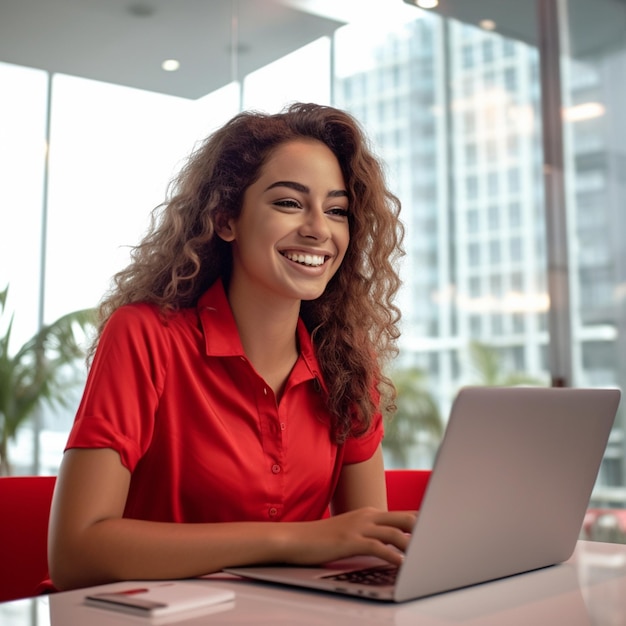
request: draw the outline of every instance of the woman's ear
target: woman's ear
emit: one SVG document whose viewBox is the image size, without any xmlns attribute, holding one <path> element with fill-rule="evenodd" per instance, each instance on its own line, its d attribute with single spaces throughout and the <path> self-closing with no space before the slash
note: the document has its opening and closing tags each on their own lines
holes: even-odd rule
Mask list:
<svg viewBox="0 0 626 626">
<path fill-rule="evenodd" d="M 215 231 L 220 238 L 227 242 L 232 242 L 235 238 L 235 231 L 233 225 L 234 220 L 231 218 L 227 218 L 224 214 L 216 219 L 215 227 Z"/>
</svg>

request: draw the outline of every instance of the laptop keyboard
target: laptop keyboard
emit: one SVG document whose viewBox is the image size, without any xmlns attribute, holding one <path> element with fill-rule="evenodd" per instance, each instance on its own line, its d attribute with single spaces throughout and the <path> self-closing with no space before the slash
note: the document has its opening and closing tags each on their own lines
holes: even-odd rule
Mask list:
<svg viewBox="0 0 626 626">
<path fill-rule="evenodd" d="M 376 567 L 361 569 L 334 575 L 325 576 L 324 578 L 337 581 L 355 583 L 376 586 L 394 585 L 398 571 L 398 567 L 391 565 L 381 565 Z"/>
</svg>

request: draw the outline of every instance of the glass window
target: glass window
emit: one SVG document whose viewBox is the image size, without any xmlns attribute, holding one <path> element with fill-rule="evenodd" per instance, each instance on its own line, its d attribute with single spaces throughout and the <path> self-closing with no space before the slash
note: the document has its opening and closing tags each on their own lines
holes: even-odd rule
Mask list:
<svg viewBox="0 0 626 626">
<path fill-rule="evenodd" d="M 513 271 L 510 275 L 510 281 L 511 291 L 518 294 L 524 291 L 524 276 L 522 272 L 518 271 Z"/>
<path fill-rule="evenodd" d="M 495 43 L 493 39 L 486 39 L 482 41 L 483 60 L 486 64 L 494 60 L 494 55 Z"/>
<path fill-rule="evenodd" d="M 482 333 L 483 319 L 480 315 L 471 315 L 469 318 L 469 329 L 470 337 L 475 338 L 480 337 Z"/>
<path fill-rule="evenodd" d="M 498 195 L 499 191 L 499 172 L 492 171 L 488 173 L 487 178 L 487 190 L 489 196 L 494 196 Z"/>
<path fill-rule="evenodd" d="M 471 68 L 474 64 L 474 48 L 472 44 L 466 44 L 461 48 L 462 64 L 464 68 Z"/>
<path fill-rule="evenodd" d="M 243 108 L 277 112 L 290 102 L 295 101 L 307 102 L 312 101 L 322 104 L 330 104 L 330 39 L 323 37 L 245 76 L 243 83 Z M 304 73 L 301 68 L 307 68 Z M 384 77 L 389 76 L 385 72 Z"/>
<path fill-rule="evenodd" d="M 477 147 L 475 143 L 471 142 L 471 143 L 466 144 L 465 153 L 465 159 L 468 166 L 476 165 L 477 161 Z"/>
<path fill-rule="evenodd" d="M 479 229 L 479 214 L 477 209 L 470 209 L 467 213 L 467 229 L 469 233 L 476 233 Z"/>
<path fill-rule="evenodd" d="M 514 333 L 523 333 L 525 330 L 526 317 L 520 313 L 514 313 L 512 316 L 512 324 Z M 519 370 L 523 370 L 523 362 L 522 364 Z"/>
<path fill-rule="evenodd" d="M 507 57 L 511 57 L 515 55 L 516 51 L 516 43 L 514 39 L 503 38 L 502 43 L 503 56 Z"/>
<path fill-rule="evenodd" d="M 624 330 L 626 326 L 626 309 L 623 305 L 623 287 L 626 283 L 624 247 L 621 237 L 626 212 L 623 200 L 624 168 L 623 147 L 625 138 L 623 122 L 624 78 L 626 70 L 626 39 L 623 34 L 599 36 L 588 40 L 588 33 L 579 27 L 585 15 L 585 5 L 580 2 L 569 2 L 567 27 L 572 47 L 564 58 L 562 89 L 564 116 L 564 152 L 567 164 L 565 182 L 568 201 L 567 218 L 573 236 L 568 242 L 570 246 L 570 267 L 572 344 L 581 356 L 573 361 L 573 384 L 578 385 L 623 387 L 626 368 L 626 352 L 624 348 Z M 617 455 L 615 446 L 609 448 L 600 476 L 607 483 L 596 503 L 626 506 L 623 491 L 626 480 L 626 467 L 623 444 L 619 443 Z M 608 33 L 617 19 L 626 20 L 626 5 L 614 5 L 615 13 L 595 12 L 594 17 L 596 27 L 602 23 Z M 622 407 L 618 416 L 612 437 L 616 441 L 624 441 L 624 412 Z"/>
<path fill-rule="evenodd" d="M 464 116 L 464 120 L 465 132 L 469 134 L 474 132 L 476 129 L 476 117 L 474 111 L 467 111 Z"/>
<path fill-rule="evenodd" d="M 210 124 L 220 124 L 237 111 L 238 89 L 226 89 L 196 101 L 58 74 L 51 80 L 52 140 L 49 153 L 50 177 L 47 200 L 46 278 L 44 307 L 45 321 L 51 322 L 67 312 L 95 306 L 108 287 L 112 275 L 127 263 L 130 246 L 136 244 L 147 227 L 151 210 L 163 201 L 168 183 L 178 164 L 192 149 L 197 140 L 209 132 L 206 111 L 211 110 Z M 66 410 L 46 410 L 42 418 L 40 473 L 55 473 L 78 399 L 74 398 Z M 10 452 L 16 471 L 26 471 L 32 461 L 32 446 L 25 428 Z M 39 240 L 34 237 L 32 254 L 25 255 L 23 249 L 17 256 L 27 258 L 19 271 L 33 271 L 26 279 L 24 274 L 16 276 L 16 292 L 20 285 L 38 286 L 29 277 L 37 275 L 37 270 L 29 269 L 31 258 L 37 260 Z M 38 170 L 20 174 L 22 198 L 29 197 L 27 180 L 42 180 L 42 163 Z M 32 119 L 33 127 L 41 132 L 41 119 L 45 120 L 45 92 L 43 88 L 37 99 L 42 117 Z M 41 223 L 41 200 L 39 196 L 36 217 L 32 223 Z M 20 69 L 19 74 L 28 81 L 33 70 Z M 12 218 L 5 233 L 15 232 L 16 221 Z M 24 319 L 21 307 L 17 318 Z M 37 145 L 44 145 L 41 134 Z M 33 131 L 21 134 L 26 139 Z M 2 267 L 16 266 L 13 262 Z"/>
<path fill-rule="evenodd" d="M 475 298 L 480 297 L 481 293 L 481 282 L 480 278 L 474 276 L 469 279 L 469 291 L 470 297 Z"/>
<path fill-rule="evenodd" d="M 492 240 L 489 244 L 489 260 L 492 266 L 497 266 L 501 261 L 501 245 L 499 240 Z"/>
<path fill-rule="evenodd" d="M 11 351 L 15 350 L 35 332 L 38 322 L 38 309 L 40 284 L 42 204 L 46 136 L 47 74 L 43 71 L 21 67 L 0 62 L 0 168 L 0 177 L 2 188 L 2 207 L 0 211 L 0 292 L 8 286 L 7 312 L 14 311 Z"/>
<path fill-rule="evenodd" d="M 94 306 L 108 287 L 112 274 L 128 264 L 130 247 L 138 242 L 148 225 L 150 211 L 163 201 L 168 183 L 180 161 L 191 151 L 195 143 L 208 130 L 198 117 L 204 103 L 63 75 L 55 75 L 53 82 L 53 113 L 54 131 L 59 140 L 51 144 L 50 167 L 54 176 L 50 184 L 47 259 L 47 309 L 52 320 L 67 311 Z M 71 246 L 67 245 L 68 233 L 77 228 L 84 233 L 91 232 L 97 223 L 97 236 L 75 237 Z M 166 126 L 161 123 L 163 119 L 171 120 Z M 66 280 L 71 270 L 72 281 Z M 88 262 L 76 263 L 77 258 Z"/>
<path fill-rule="evenodd" d="M 475 199 L 478 195 L 478 178 L 474 175 L 470 175 L 465 179 L 466 187 L 466 193 L 467 199 Z"/>
<path fill-rule="evenodd" d="M 503 283 L 501 275 L 495 275 L 490 278 L 490 292 L 492 296 L 499 299 L 503 296 Z"/>
<path fill-rule="evenodd" d="M 508 206 L 508 211 L 509 227 L 512 229 L 520 227 L 522 222 L 521 209 L 521 204 L 518 202 L 511 202 Z"/>
<path fill-rule="evenodd" d="M 510 194 L 517 194 L 520 190 L 520 173 L 518 168 L 512 168 L 507 171 L 507 178 L 508 190 Z"/>
<path fill-rule="evenodd" d="M 468 261 L 471 266 L 478 266 L 481 262 L 480 245 L 477 243 L 470 243 L 468 247 L 467 254 Z"/>
<path fill-rule="evenodd" d="M 491 333 L 495 336 L 501 336 L 504 332 L 504 316 L 499 313 L 495 313 L 491 315 Z"/>
<path fill-rule="evenodd" d="M 507 138 L 506 145 L 507 155 L 510 157 L 514 157 L 518 156 L 519 148 L 519 143 L 520 143 L 518 135 L 508 135 Z"/>
<path fill-rule="evenodd" d="M 493 231 L 500 229 L 500 210 L 499 206 L 495 205 L 490 205 L 487 210 L 488 216 L 488 222 L 489 230 Z"/>
<path fill-rule="evenodd" d="M 506 68 L 504 71 L 504 84 L 505 88 L 508 92 L 515 93 L 517 89 L 518 84 L 517 77 L 517 72 L 515 68 Z"/>
<path fill-rule="evenodd" d="M 523 257 L 523 243 L 520 237 L 515 236 L 511 238 L 510 243 L 510 255 L 511 261 L 516 262 L 522 261 Z"/>
</svg>

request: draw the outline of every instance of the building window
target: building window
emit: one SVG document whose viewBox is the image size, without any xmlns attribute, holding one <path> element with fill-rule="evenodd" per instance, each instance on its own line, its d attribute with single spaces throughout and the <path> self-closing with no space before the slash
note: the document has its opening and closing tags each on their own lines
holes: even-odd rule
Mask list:
<svg viewBox="0 0 626 626">
<path fill-rule="evenodd" d="M 517 91 L 518 85 L 517 77 L 517 73 L 515 68 L 506 68 L 504 71 L 504 85 L 507 92 L 514 93 Z"/>
<path fill-rule="evenodd" d="M 488 226 L 490 231 L 494 231 L 500 229 L 500 208 L 496 205 L 490 205 L 488 208 Z"/>
<path fill-rule="evenodd" d="M 494 60 L 494 39 L 487 39 L 482 42 L 483 54 L 483 61 L 488 63 Z"/>
<path fill-rule="evenodd" d="M 473 199 L 477 198 L 478 194 L 478 180 L 475 175 L 471 175 L 466 178 L 466 195 L 468 199 Z"/>
<path fill-rule="evenodd" d="M 480 248 L 479 244 L 474 242 L 468 245 L 468 262 L 470 266 L 474 267 L 480 265 L 481 261 Z"/>
<path fill-rule="evenodd" d="M 513 168 L 508 170 L 507 174 L 508 190 L 510 194 L 517 194 L 520 190 L 520 172 L 518 168 Z"/>
<path fill-rule="evenodd" d="M 489 196 L 494 196 L 498 195 L 499 191 L 499 176 L 498 172 L 490 172 L 487 176 L 487 191 Z"/>
<path fill-rule="evenodd" d="M 521 204 L 518 202 L 511 202 L 508 207 L 509 225 L 510 228 L 516 228 L 520 227 L 522 223 L 521 214 Z"/>
<path fill-rule="evenodd" d="M 479 228 L 479 214 L 477 209 L 469 209 L 466 216 L 467 222 L 467 229 L 469 233 L 474 233 L 478 232 Z"/>
<path fill-rule="evenodd" d="M 464 68 L 469 68 L 473 67 L 474 63 L 474 49 L 472 44 L 464 44 L 461 50 L 462 66 Z"/>
</svg>

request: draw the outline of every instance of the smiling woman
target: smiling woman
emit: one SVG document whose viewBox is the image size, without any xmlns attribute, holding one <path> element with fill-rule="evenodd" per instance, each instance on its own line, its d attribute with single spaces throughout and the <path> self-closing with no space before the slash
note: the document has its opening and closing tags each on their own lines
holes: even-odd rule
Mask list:
<svg viewBox="0 0 626 626">
<path fill-rule="evenodd" d="M 382 368 L 395 351 L 399 313 L 391 303 L 399 285 L 394 262 L 401 253 L 400 203 L 386 187 L 380 164 L 369 151 L 366 140 L 354 119 L 336 108 L 298 103 L 280 114 L 241 113 L 210 137 L 192 155 L 172 187 L 172 196 L 156 210 L 151 230 L 133 252 L 130 265 L 115 276 L 115 289 L 105 297 L 88 380 L 60 469 L 50 523 L 50 569 L 55 586 L 67 588 L 123 579 L 190 577 L 237 565 L 279 561 L 309 565 L 356 554 L 372 554 L 398 564 L 414 521 L 413 513 L 388 512 L 381 448 L 383 410 L 393 404 L 393 387 Z"/>
</svg>

